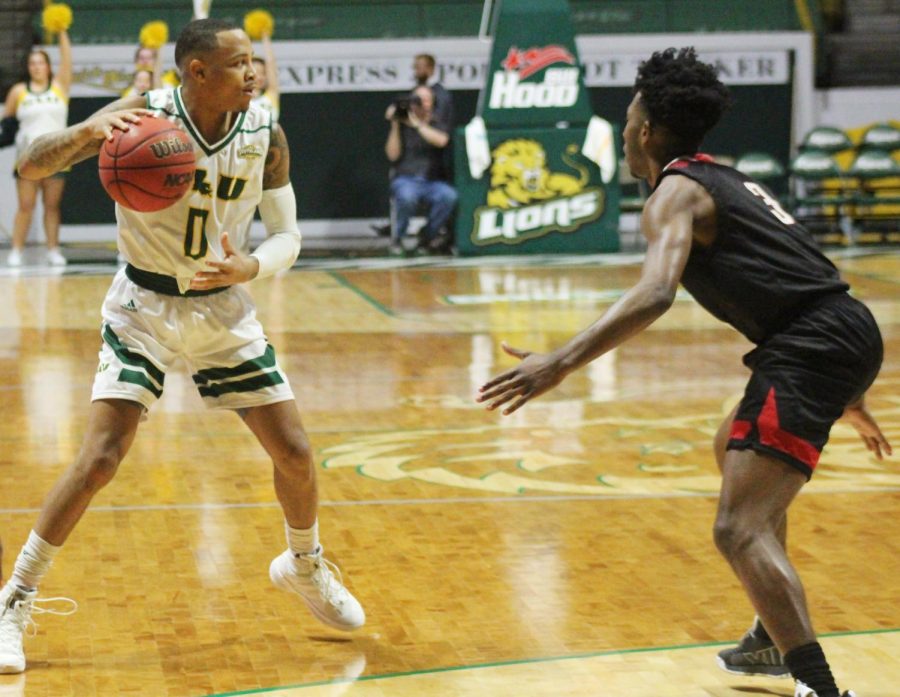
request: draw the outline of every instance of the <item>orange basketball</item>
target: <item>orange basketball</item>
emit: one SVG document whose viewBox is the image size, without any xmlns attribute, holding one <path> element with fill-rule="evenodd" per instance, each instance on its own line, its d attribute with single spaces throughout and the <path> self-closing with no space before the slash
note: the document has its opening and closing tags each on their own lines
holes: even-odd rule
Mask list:
<svg viewBox="0 0 900 697">
<path fill-rule="evenodd" d="M 122 206 L 140 212 L 158 211 L 176 203 L 190 188 L 194 180 L 195 160 L 193 145 L 186 133 L 173 123 L 165 119 L 144 116 L 139 124 L 132 124 L 129 131 L 115 130 L 112 141 L 104 141 L 99 154 L 99 177 L 107 193 Z"/>
</svg>

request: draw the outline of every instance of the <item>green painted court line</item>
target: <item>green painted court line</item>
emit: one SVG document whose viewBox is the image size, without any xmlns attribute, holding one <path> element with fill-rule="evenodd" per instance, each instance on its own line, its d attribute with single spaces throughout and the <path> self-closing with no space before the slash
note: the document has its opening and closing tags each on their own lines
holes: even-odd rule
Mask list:
<svg viewBox="0 0 900 697">
<path fill-rule="evenodd" d="M 267 688 L 260 688 L 243 691 L 211 694 L 204 697 L 238 697 L 246 695 L 262 694 L 355 682 L 366 682 L 387 679 L 491 668 L 545 663 L 594 658 L 617 655 L 624 655 L 693 649 L 710 648 L 732 645 L 734 641 L 688 644 L 659 647 L 647 647 L 632 649 L 600 651 L 562 656 L 555 656 L 448 667 L 425 670 L 402 672 L 363 676 L 358 678 L 343 678 Z M 900 632 L 900 628 L 866 630 L 825 633 L 817 635 L 821 638 L 833 638 L 851 636 L 862 636 L 895 633 Z"/>
<path fill-rule="evenodd" d="M 326 273 L 337 281 L 341 285 L 357 295 L 380 312 L 390 317 L 397 317 L 396 313 L 391 310 L 368 294 L 343 276 L 343 274 L 333 271 L 326 271 Z"/>
</svg>

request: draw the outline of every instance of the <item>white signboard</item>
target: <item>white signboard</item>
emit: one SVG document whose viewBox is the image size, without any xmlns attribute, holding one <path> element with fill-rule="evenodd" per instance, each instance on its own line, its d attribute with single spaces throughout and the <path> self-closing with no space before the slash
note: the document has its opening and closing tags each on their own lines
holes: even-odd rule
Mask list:
<svg viewBox="0 0 900 697">
<path fill-rule="evenodd" d="M 412 59 L 417 51 L 402 53 L 396 50 L 397 42 L 345 42 L 343 46 L 353 48 L 352 53 L 359 53 L 361 48 L 353 43 L 365 44 L 365 55 L 348 55 L 311 57 L 317 44 L 309 42 L 275 42 L 275 49 L 281 92 L 287 93 L 357 92 L 362 91 L 403 91 L 413 86 Z M 73 52 L 74 76 L 72 96 L 118 96 L 131 82 L 134 45 L 74 46 Z M 789 80 L 791 53 L 787 50 L 700 51 L 700 58 L 717 65 L 723 82 L 734 85 L 786 84 Z M 488 46 L 475 40 L 459 39 L 451 43 L 456 52 L 439 54 L 437 78 L 447 89 L 480 89 L 485 81 L 488 58 Z M 639 63 L 647 58 L 647 52 L 603 53 L 588 48 L 580 51 L 587 87 L 630 87 L 633 83 Z M 173 46 L 164 47 L 164 68 L 173 69 Z"/>
</svg>

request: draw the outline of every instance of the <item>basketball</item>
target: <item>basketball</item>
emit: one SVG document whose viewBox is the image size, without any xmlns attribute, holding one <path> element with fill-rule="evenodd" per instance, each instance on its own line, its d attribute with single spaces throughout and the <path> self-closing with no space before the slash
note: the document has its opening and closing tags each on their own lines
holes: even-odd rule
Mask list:
<svg viewBox="0 0 900 697">
<path fill-rule="evenodd" d="M 186 133 L 170 121 L 154 117 L 142 117 L 140 124 L 132 124 L 129 131 L 115 130 L 112 141 L 104 141 L 99 154 L 99 177 L 106 191 L 119 204 L 134 211 L 151 212 L 166 208 L 181 199 L 194 182 L 195 158 L 192 143 Z"/>
</svg>

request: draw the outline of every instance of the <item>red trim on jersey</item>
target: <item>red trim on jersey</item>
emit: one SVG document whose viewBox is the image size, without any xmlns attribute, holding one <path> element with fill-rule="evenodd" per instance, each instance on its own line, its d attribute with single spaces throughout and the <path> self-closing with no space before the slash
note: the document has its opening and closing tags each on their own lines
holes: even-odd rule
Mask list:
<svg viewBox="0 0 900 697">
<path fill-rule="evenodd" d="M 749 434 L 752 428 L 752 423 L 749 421 L 735 419 L 732 424 L 729 436 L 730 439 L 741 440 L 745 439 Z"/>
<path fill-rule="evenodd" d="M 702 162 L 715 163 L 714 158 L 710 155 L 703 153 L 697 153 L 693 156 L 680 156 L 669 163 L 663 168 L 663 172 L 669 169 L 680 169 L 688 167 L 691 163 L 698 162 Z"/>
<path fill-rule="evenodd" d="M 790 455 L 807 465 L 814 470 L 816 466 L 821 452 L 811 443 L 780 428 L 776 402 L 775 390 L 773 386 L 769 392 L 765 403 L 757 420 L 757 426 L 761 444 L 776 448 Z"/>
</svg>

